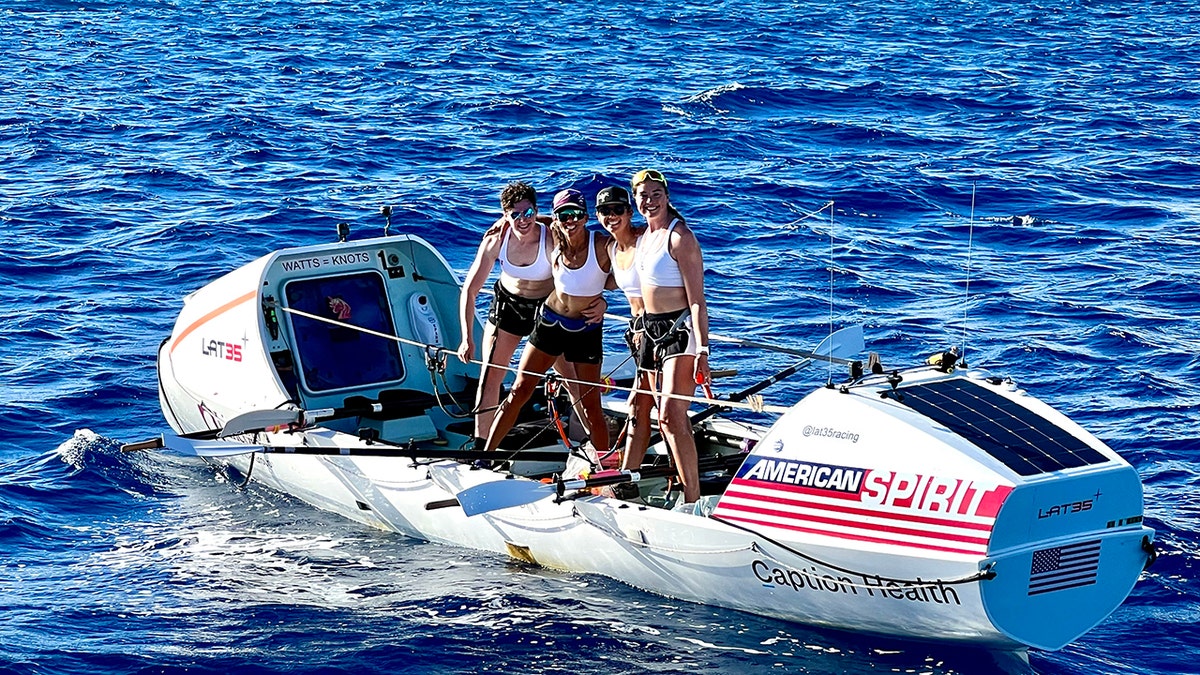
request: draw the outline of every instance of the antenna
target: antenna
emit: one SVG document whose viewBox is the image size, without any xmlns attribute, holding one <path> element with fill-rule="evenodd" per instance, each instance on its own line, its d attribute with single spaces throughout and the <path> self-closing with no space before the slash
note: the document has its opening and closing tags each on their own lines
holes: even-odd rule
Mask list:
<svg viewBox="0 0 1200 675">
<path fill-rule="evenodd" d="M 834 331 L 833 318 L 834 264 L 834 202 L 830 201 L 828 205 L 829 209 L 830 229 L 829 269 L 830 271 L 829 294 L 829 336 L 832 337 Z M 827 383 L 832 387 L 833 371 L 833 364 L 832 359 L 827 361 L 829 370 Z"/>
<path fill-rule="evenodd" d="M 384 236 L 390 236 L 392 209 L 391 205 L 385 205 L 380 208 L 380 213 L 385 217 Z"/>
<path fill-rule="evenodd" d="M 976 192 L 976 185 L 973 181 L 972 186 L 968 246 L 968 253 L 966 273 L 966 279 L 964 289 L 964 316 L 962 330 L 962 352 L 960 357 L 964 368 L 967 364 L 966 355 L 969 288 L 971 269 L 971 259 L 973 247 L 973 228 Z"/>
</svg>

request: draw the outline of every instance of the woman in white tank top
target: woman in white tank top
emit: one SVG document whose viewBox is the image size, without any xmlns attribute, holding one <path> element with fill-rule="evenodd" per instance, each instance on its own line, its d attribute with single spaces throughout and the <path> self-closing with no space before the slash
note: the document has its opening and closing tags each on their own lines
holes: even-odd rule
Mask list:
<svg viewBox="0 0 1200 675">
<path fill-rule="evenodd" d="M 481 447 L 495 416 L 504 375 L 522 338 L 530 334 L 538 308 L 553 289 L 552 271 L 549 260 L 551 239 L 545 226 L 538 222 L 535 189 L 520 181 L 509 183 L 499 195 L 503 216 L 484 236 L 463 285 L 459 306 L 461 339 L 458 355 L 465 363 L 475 358 L 476 348 L 473 331 L 477 296 L 497 262 L 501 262 L 501 271 L 483 333 L 481 360 L 486 364 L 482 367 L 476 396 L 475 437 L 476 450 Z M 566 377 L 574 378 L 574 371 L 565 365 L 557 368 Z"/>
<path fill-rule="evenodd" d="M 684 489 L 684 502 L 695 502 L 700 496 L 697 453 L 688 413 L 690 402 L 671 395 L 694 396 L 697 384 L 709 382 L 708 345 L 708 318 L 704 294 L 703 257 L 697 238 L 670 202 L 667 178 L 655 169 L 636 172 L 631 181 L 636 206 L 647 223 L 647 229 L 638 244 L 637 258 L 645 311 L 638 367 L 652 371 L 665 397 L 660 402 L 660 427 L 675 457 Z"/>
<path fill-rule="evenodd" d="M 631 319 L 625 337 L 634 359 L 641 334 L 638 328 L 644 310 L 640 277 L 635 259 L 639 240 L 646 228 L 633 226 L 633 209 L 628 191 L 620 187 L 611 187 L 601 190 L 596 199 L 596 210 L 598 218 L 613 238 L 610 248 L 613 282 L 624 293 L 630 307 Z M 650 422 L 654 401 L 650 394 L 633 392 L 629 398 L 630 414 L 627 419 L 625 448 L 621 469 L 638 470 L 644 458 L 650 439 Z M 638 369 L 634 389 L 642 391 L 651 391 L 653 386 L 648 371 Z M 620 498 L 632 498 L 637 496 L 637 487 L 631 483 L 614 486 L 614 495 Z"/>
</svg>

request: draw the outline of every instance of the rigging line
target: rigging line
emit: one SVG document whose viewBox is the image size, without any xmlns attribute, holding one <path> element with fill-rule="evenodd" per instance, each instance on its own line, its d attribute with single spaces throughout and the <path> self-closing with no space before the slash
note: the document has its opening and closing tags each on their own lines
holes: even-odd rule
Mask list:
<svg viewBox="0 0 1200 675">
<path fill-rule="evenodd" d="M 613 383 L 607 388 L 617 391 L 646 394 L 708 405 L 715 405 L 761 413 L 781 414 L 790 410 L 790 406 L 783 406 L 753 402 L 749 403 L 640 389 L 635 387 L 623 387 Z M 344 328 L 349 328 L 384 339 L 448 354 L 458 353 L 442 346 L 426 344 L 388 334 L 280 305 L 276 303 L 270 304 L 287 313 L 295 314 L 313 320 Z M 515 367 L 484 363 L 471 358 L 468 363 L 479 365 L 484 368 L 489 368 L 538 377 L 545 377 L 546 373 L 525 371 Z M 597 386 L 596 383 L 559 376 L 560 381 L 586 386 Z"/>
<path fill-rule="evenodd" d="M 794 229 L 801 223 L 806 220 L 820 215 L 825 209 L 830 208 L 832 212 L 833 201 L 829 201 L 814 211 L 803 215 L 799 218 L 785 225 L 782 227 Z"/>
<path fill-rule="evenodd" d="M 814 353 L 778 345 L 718 334 L 710 332 L 709 337 L 711 341 L 728 343 L 764 349 L 770 351 L 776 351 L 782 353 L 808 356 L 814 360 L 827 361 L 839 365 L 849 365 L 853 359 L 843 359 L 827 355 Z M 605 312 L 602 317 L 627 324 L 632 321 L 632 317 Z M 479 291 L 483 294 L 493 294 L 492 288 L 484 288 Z M 415 343 L 422 347 L 429 346 L 423 344 Z M 713 314 L 709 312 L 710 319 Z"/>
<path fill-rule="evenodd" d="M 716 334 L 710 332 L 709 337 L 711 342 L 723 342 L 737 345 L 757 348 L 780 353 L 802 356 L 819 361 L 827 361 L 833 364 L 844 365 L 852 364 L 853 360 L 841 358 L 829 355 L 752 340 Z M 620 321 L 627 323 L 633 319 L 624 316 L 605 313 L 604 318 Z"/>
<path fill-rule="evenodd" d="M 960 357 L 965 368 L 966 360 L 967 330 L 968 314 L 969 288 L 971 272 L 972 255 L 973 247 L 973 228 L 976 194 L 976 182 L 972 183 L 971 205 L 969 226 L 968 251 L 963 307 L 964 313 L 962 332 L 962 352 Z"/>
<path fill-rule="evenodd" d="M 953 585 L 970 583 L 982 580 L 990 580 L 996 576 L 990 565 L 982 571 L 967 576 L 949 580 L 935 579 L 931 580 L 915 579 L 906 579 L 882 576 L 842 567 L 800 551 L 768 536 L 757 530 L 738 524 L 725 517 L 710 515 L 710 519 L 743 531 L 772 544 L 800 558 L 829 569 L 840 572 L 892 582 L 910 585 Z"/>
</svg>

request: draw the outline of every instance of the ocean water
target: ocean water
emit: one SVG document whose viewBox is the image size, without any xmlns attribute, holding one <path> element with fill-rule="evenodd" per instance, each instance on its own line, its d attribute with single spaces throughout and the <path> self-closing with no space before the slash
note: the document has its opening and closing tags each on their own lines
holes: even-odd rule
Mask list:
<svg viewBox="0 0 1200 675">
<path fill-rule="evenodd" d="M 1198 565 L 1200 282 L 1200 11 L 1187 2 L 775 2 L 587 3 L 265 0 L 260 2 L 3 0 L 0 6 L 0 407 L 7 442 L 0 444 L 0 673 L 683 673 L 710 672 L 898 673 L 1196 673 L 1200 656 Z M 188 291 L 274 248 L 329 241 L 342 221 L 359 237 L 382 233 L 381 205 L 394 206 L 393 228 L 422 235 L 464 271 L 506 181 L 525 178 L 546 195 L 570 186 L 591 194 L 649 165 L 669 174 L 674 203 L 693 223 L 705 251 L 712 332 L 798 348 L 815 345 L 834 326 L 865 323 L 869 346 L 890 366 L 914 364 L 951 344 L 965 344 L 967 361 L 1012 378 L 1108 442 L 1137 468 L 1145 483 L 1147 522 L 1158 530 L 1160 557 L 1110 619 L 1061 652 L 1031 652 L 1026 665 L 1003 654 L 820 630 L 647 595 L 608 579 L 546 571 L 471 551 L 420 543 L 363 528 L 199 464 L 151 455 L 121 455 L 118 445 L 163 432 L 153 357 Z M 787 365 L 780 355 L 717 344 L 713 366 L 739 370 L 717 390 L 733 391 Z M 789 403 L 830 376 L 817 368 L 768 390 L 768 403 Z"/>
</svg>

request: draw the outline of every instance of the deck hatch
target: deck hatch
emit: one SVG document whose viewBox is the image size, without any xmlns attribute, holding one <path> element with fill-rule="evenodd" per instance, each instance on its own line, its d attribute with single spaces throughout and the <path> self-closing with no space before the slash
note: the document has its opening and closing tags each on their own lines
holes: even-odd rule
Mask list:
<svg viewBox="0 0 1200 675">
<path fill-rule="evenodd" d="M 355 330 L 355 326 L 386 335 L 396 335 L 382 276 L 374 271 L 341 276 L 291 280 L 283 287 L 287 306 L 326 319 L 321 321 L 298 315 L 290 315 L 302 382 L 310 392 L 323 392 L 398 382 L 404 378 L 404 366 L 396 341 Z"/>
<path fill-rule="evenodd" d="M 1007 397 L 972 381 L 953 379 L 899 388 L 904 405 L 946 427 L 983 450 L 1020 475 L 1024 476 L 1107 462 L 1108 458 L 1062 428 Z"/>
</svg>

